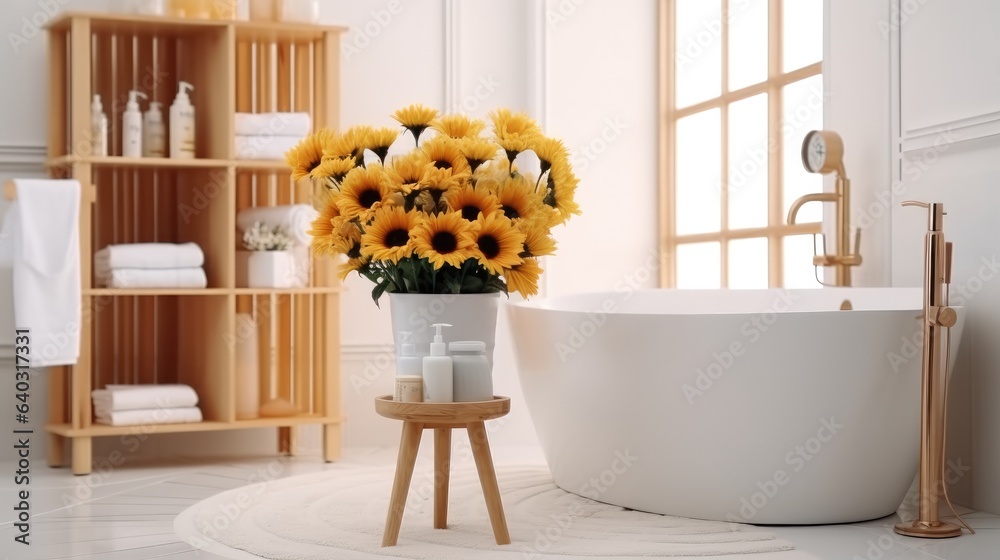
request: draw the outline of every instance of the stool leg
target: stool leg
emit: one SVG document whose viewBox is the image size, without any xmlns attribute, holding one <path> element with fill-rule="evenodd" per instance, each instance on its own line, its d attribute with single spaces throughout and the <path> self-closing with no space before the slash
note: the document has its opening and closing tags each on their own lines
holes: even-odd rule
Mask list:
<svg viewBox="0 0 1000 560">
<path fill-rule="evenodd" d="M 468 423 L 467 428 L 472 450 L 496 541 L 498 545 L 510 544 L 510 539 L 499 490 L 484 423 L 480 421 Z"/>
<path fill-rule="evenodd" d="M 435 484 L 434 507 L 434 529 L 447 529 L 447 524 L 448 501 L 450 476 L 451 436 L 451 428 L 435 428 Z"/>
<path fill-rule="evenodd" d="M 382 543 L 383 547 L 396 545 L 415 462 L 423 428 L 423 423 L 404 421 L 395 475 Z"/>
</svg>

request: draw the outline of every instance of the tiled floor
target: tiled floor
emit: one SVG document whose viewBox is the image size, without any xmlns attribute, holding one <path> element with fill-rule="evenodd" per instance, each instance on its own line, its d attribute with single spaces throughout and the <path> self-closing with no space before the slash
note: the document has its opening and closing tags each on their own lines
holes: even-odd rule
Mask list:
<svg viewBox="0 0 1000 560">
<path fill-rule="evenodd" d="M 42 469 L 31 474 L 31 546 L 14 543 L 13 508 L 16 501 L 12 476 L 0 478 L 0 558 L 12 560 L 44 560 L 96 558 L 109 560 L 253 558 L 248 555 L 225 550 L 199 551 L 180 541 L 173 529 L 173 518 L 190 505 L 218 492 L 266 480 L 319 471 L 327 467 L 315 457 L 303 457 L 289 461 L 270 457 L 234 462 L 181 459 L 150 465 L 132 465 L 105 473 L 96 472 L 89 477 L 73 477 L 65 470 Z M 751 556 L 756 560 L 983 560 L 1000 558 L 1000 516 L 973 512 L 965 517 L 978 533 L 944 541 L 909 539 L 892 533 L 893 518 L 848 525 L 767 528 L 798 547 L 794 552 Z M 395 461 L 394 449 L 346 451 L 344 460 L 355 464 L 386 465 Z M 498 464 L 524 464 L 543 460 L 537 450 L 497 448 L 493 454 Z M 12 465 L 0 463 L 0 472 L 14 472 Z"/>
</svg>

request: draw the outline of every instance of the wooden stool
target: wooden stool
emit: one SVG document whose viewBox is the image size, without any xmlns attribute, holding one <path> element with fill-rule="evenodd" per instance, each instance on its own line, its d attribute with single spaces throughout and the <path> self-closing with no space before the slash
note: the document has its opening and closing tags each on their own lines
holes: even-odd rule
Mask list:
<svg viewBox="0 0 1000 560">
<path fill-rule="evenodd" d="M 484 421 L 505 416 L 510 410 L 510 398 L 497 396 L 491 401 L 451 403 L 408 403 L 393 401 L 392 396 L 386 395 L 375 398 L 375 412 L 385 417 L 404 421 L 393 486 L 382 543 L 383 547 L 396 545 L 411 479 L 423 429 L 433 429 L 435 434 L 434 456 L 435 460 L 434 529 L 447 529 L 447 519 L 452 429 L 464 426 L 467 430 L 486 504 L 497 545 L 511 544 L 486 432 Z"/>
</svg>

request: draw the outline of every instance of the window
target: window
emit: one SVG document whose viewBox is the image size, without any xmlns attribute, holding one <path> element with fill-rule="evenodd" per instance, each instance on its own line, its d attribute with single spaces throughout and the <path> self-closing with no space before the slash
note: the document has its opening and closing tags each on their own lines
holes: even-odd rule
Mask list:
<svg viewBox="0 0 1000 560">
<path fill-rule="evenodd" d="M 822 128 L 823 96 L 822 72 L 823 0 L 660 0 L 661 102 L 661 245 L 667 257 L 660 284 L 680 288 L 717 288 L 818 287 L 812 265 L 813 233 L 820 233 L 821 204 L 804 205 L 793 227 L 786 224 L 787 209 L 798 196 L 823 189 L 821 176 L 805 172 L 798 153 L 806 132 Z"/>
</svg>

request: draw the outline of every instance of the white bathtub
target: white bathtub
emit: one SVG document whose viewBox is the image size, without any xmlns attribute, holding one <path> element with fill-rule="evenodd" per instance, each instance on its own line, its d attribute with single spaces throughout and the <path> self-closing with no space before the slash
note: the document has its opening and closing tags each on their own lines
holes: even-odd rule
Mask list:
<svg viewBox="0 0 1000 560">
<path fill-rule="evenodd" d="M 507 305 L 525 399 L 556 483 L 565 490 L 632 509 L 695 518 L 768 524 L 814 524 L 854 522 L 893 514 L 905 496 L 918 468 L 920 385 L 920 289 L 845 289 L 812 290 L 694 291 L 659 290 L 586 294 Z M 955 355 L 964 319 L 962 311 L 951 337 Z M 845 297 L 853 301 L 854 311 L 838 310 Z"/>
</svg>

